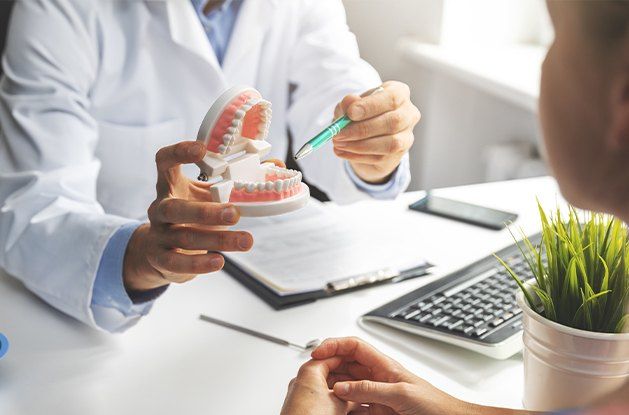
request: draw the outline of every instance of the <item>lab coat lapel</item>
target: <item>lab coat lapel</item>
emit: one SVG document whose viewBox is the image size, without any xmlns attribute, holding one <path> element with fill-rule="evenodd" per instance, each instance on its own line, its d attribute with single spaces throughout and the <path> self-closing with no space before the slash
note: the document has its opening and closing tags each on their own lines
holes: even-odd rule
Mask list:
<svg viewBox="0 0 629 415">
<path fill-rule="evenodd" d="M 250 71 L 256 72 L 258 64 L 258 54 L 251 52 L 261 47 L 266 31 L 274 21 L 274 15 L 277 4 L 277 0 L 244 0 L 242 5 L 232 33 L 223 63 L 224 73 L 229 74 L 242 71 L 242 68 L 249 68 Z"/>
<path fill-rule="evenodd" d="M 223 81 L 224 77 L 216 56 L 203 27 L 190 0 L 166 0 L 169 29 L 172 40 L 177 44 L 187 49 L 205 60 Z"/>
</svg>

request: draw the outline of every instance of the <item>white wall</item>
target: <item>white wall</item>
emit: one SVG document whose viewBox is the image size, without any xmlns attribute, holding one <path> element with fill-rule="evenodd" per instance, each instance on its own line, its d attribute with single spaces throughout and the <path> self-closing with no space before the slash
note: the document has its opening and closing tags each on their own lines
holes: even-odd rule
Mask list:
<svg viewBox="0 0 629 415">
<path fill-rule="evenodd" d="M 461 15 L 450 14 L 444 18 L 444 12 L 453 8 L 453 4 L 459 2 L 468 3 L 458 13 L 464 12 L 464 8 L 469 6 L 469 0 L 344 0 L 348 16 L 348 25 L 357 36 L 362 56 L 376 67 L 383 79 L 395 79 L 408 83 L 411 88 L 413 101 L 422 111 L 422 120 L 415 131 L 416 141 L 411 152 L 411 166 L 413 177 L 411 189 L 440 187 L 486 181 L 488 168 L 485 155 L 488 148 L 500 143 L 519 141 L 536 143 L 538 138 L 538 128 L 535 114 L 480 91 L 449 76 L 426 69 L 401 57 L 395 46 L 401 36 L 412 35 L 420 42 L 441 43 L 442 35 L 451 41 L 458 35 L 452 28 L 453 22 L 461 21 Z M 512 35 L 517 40 L 526 39 L 526 35 L 519 27 Z M 493 2 L 505 0 L 481 0 L 487 8 Z M 526 18 L 528 22 L 535 21 L 536 12 Z M 507 3 L 517 4 L 515 0 Z M 517 0 L 529 2 L 534 0 Z M 467 27 L 472 31 L 473 25 Z"/>
</svg>

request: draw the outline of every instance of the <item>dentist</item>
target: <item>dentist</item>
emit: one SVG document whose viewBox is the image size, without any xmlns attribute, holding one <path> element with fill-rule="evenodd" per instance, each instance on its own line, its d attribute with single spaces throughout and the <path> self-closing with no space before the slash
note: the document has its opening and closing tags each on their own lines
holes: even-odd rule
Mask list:
<svg viewBox="0 0 629 415">
<path fill-rule="evenodd" d="M 413 130 L 420 113 L 410 100 L 408 87 L 398 82 L 384 82 L 384 92 L 364 99 L 357 95 L 381 83 L 377 73 L 359 57 L 356 41 L 347 26 L 341 0 L 165 0 L 139 1 L 34 0 L 16 2 L 8 33 L 0 91 L 0 266 L 53 306 L 90 325 L 109 331 L 123 331 L 145 315 L 170 282 L 180 283 L 222 268 L 224 261 L 218 251 L 246 251 L 254 244 L 250 233 L 227 230 L 240 219 L 237 210 L 228 204 L 209 203 L 206 184 L 189 179 L 197 174 L 188 164 L 202 159 L 203 146 L 191 141 L 176 143 L 184 137 L 192 140 L 207 108 L 222 91 L 235 84 L 252 85 L 275 105 L 269 138 L 275 158 L 285 159 L 291 136 L 296 149 L 342 112 L 355 121 L 326 148 L 299 164 L 306 180 L 322 189 L 336 202 L 350 202 L 363 197 L 392 198 L 405 189 L 410 181 L 407 151 L 413 142 Z"/>
</svg>

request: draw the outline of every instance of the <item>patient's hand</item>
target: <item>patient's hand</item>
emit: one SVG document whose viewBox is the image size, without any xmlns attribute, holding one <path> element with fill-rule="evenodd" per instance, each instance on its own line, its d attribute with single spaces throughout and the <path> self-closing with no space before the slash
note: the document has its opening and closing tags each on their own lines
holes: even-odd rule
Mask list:
<svg viewBox="0 0 629 415">
<path fill-rule="evenodd" d="M 198 162 L 204 157 L 206 149 L 201 142 L 183 142 L 160 149 L 156 156 L 158 176 L 156 188 L 157 197 L 148 209 L 149 223 L 141 226 L 135 231 L 130 240 L 125 254 L 123 275 L 125 288 L 129 291 L 143 291 L 176 282 L 180 283 L 190 280 L 197 275 L 220 270 L 224 264 L 223 256 L 213 251 L 248 251 L 254 242 L 252 236 L 246 232 L 227 231 L 226 227 L 238 223 L 239 213 L 236 208 L 229 204 L 220 204 L 211 201 L 208 184 L 190 180 L 180 172 L 180 164 Z"/>
<path fill-rule="evenodd" d="M 363 412 L 352 412 L 358 413 L 386 415 L 390 414 L 417 415 L 426 415 L 491 414 L 491 408 L 485 408 L 459 400 L 445 393 L 408 371 L 398 363 L 358 338 L 339 338 L 326 340 L 311 353 L 314 360 L 327 360 L 335 357 L 342 359 L 342 363 L 329 371 L 328 382 L 336 396 L 343 400 L 357 404 L 370 404 L 369 408 L 360 408 Z"/>
<path fill-rule="evenodd" d="M 304 364 L 300 369 L 297 376 L 289 383 L 287 395 L 280 415 L 344 415 L 348 413 L 350 405 L 335 396 L 329 388 L 327 380 L 331 372 L 337 369 L 342 362 L 342 359 L 338 357 L 333 357 L 329 359 L 312 360 Z"/>
</svg>

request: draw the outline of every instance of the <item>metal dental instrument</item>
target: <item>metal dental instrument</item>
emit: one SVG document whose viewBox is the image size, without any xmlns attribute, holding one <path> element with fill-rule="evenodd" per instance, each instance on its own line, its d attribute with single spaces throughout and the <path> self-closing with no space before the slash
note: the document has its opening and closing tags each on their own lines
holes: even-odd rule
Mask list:
<svg viewBox="0 0 629 415">
<path fill-rule="evenodd" d="M 327 143 L 343 129 L 353 122 L 345 115 L 333 121 L 334 122 L 300 148 L 295 155 L 294 159 L 299 160 L 307 156 Z M 384 91 L 384 87 L 380 86 L 361 96 L 366 97 Z"/>
<path fill-rule="evenodd" d="M 301 351 L 306 351 L 316 348 L 320 343 L 320 339 L 315 339 L 310 341 L 304 346 L 298 345 L 282 339 L 236 325 L 220 320 L 201 314 L 200 314 L 198 319 L 208 322 L 227 328 L 246 334 L 281 345 L 297 349 Z"/>
</svg>

